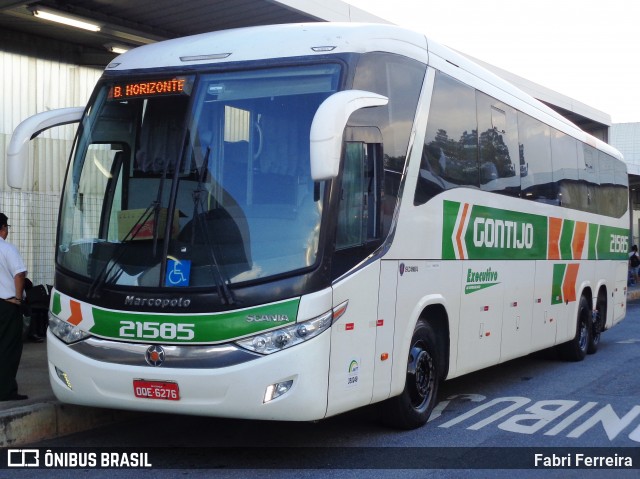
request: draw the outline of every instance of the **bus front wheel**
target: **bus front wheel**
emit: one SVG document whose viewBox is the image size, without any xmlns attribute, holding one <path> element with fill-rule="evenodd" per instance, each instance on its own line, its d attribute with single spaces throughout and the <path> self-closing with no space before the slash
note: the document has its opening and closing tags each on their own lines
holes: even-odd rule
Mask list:
<svg viewBox="0 0 640 479">
<path fill-rule="evenodd" d="M 406 429 L 414 429 L 423 425 L 427 422 L 436 402 L 439 383 L 440 360 L 435 333 L 430 325 L 423 321 L 419 321 L 416 326 L 412 338 L 407 363 L 405 388 L 401 394 L 382 403 L 383 420 L 391 426 Z"/>
</svg>

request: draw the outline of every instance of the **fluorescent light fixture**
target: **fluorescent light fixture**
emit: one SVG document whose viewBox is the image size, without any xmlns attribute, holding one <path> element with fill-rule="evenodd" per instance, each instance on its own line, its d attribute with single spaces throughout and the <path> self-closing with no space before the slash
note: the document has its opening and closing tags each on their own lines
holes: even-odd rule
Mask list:
<svg viewBox="0 0 640 479">
<path fill-rule="evenodd" d="M 43 7 L 39 6 L 35 6 L 30 9 L 35 17 L 45 20 L 51 21 L 86 30 L 96 32 L 100 31 L 101 26 L 95 23 L 90 22 L 84 19 Z"/>
<path fill-rule="evenodd" d="M 122 54 L 130 50 L 131 48 L 132 47 L 117 44 L 107 43 L 109 44 L 104 44 L 108 51 L 109 51 L 116 54 Z"/>
</svg>

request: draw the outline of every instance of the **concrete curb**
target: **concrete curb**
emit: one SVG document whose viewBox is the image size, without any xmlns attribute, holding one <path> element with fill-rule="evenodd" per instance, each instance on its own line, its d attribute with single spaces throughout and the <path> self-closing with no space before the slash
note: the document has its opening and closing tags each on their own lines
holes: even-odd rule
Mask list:
<svg viewBox="0 0 640 479">
<path fill-rule="evenodd" d="M 131 416 L 132 412 L 68 405 L 57 402 L 42 402 L 13 408 L 0 412 L 0 447 L 13 447 L 84 431 L 103 425 L 117 423 Z"/>
</svg>

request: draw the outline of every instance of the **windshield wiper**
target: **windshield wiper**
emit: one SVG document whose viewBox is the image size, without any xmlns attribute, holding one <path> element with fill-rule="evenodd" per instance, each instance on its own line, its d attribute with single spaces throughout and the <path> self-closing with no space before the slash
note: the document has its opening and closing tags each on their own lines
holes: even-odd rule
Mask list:
<svg viewBox="0 0 640 479">
<path fill-rule="evenodd" d="M 161 178 L 156 197 L 135 222 L 121 241 L 116 248 L 111 259 L 105 265 L 92 283 L 89 289 L 88 296 L 92 298 L 99 297 L 102 287 L 106 284 L 110 284 L 118 281 L 124 271 L 120 266 L 119 261 L 127 250 L 126 245 L 133 238 L 137 232 L 140 226 L 147 222 L 153 213 L 152 234 L 153 238 L 152 257 L 157 256 L 158 227 L 161 203 L 169 162 L 165 159 Z M 113 274 L 112 274 L 118 267 L 119 269 Z"/>
<path fill-rule="evenodd" d="M 162 199 L 163 192 L 166 175 L 168 167 L 168 162 L 165 161 L 162 175 L 159 186 L 154 209 L 153 232 L 152 234 L 153 238 L 152 254 L 155 258 L 157 251 L 158 236 L 159 226 L 160 206 Z M 169 221 L 169 215 L 167 210 L 167 221 Z"/>
<path fill-rule="evenodd" d="M 157 201 L 153 201 L 138 218 L 133 224 L 116 248 L 111 258 L 100 271 L 90 286 L 88 293 L 88 297 L 92 298 L 96 298 L 100 296 L 100 292 L 104 284 L 111 283 L 118 280 L 124 271 L 119 265 L 119 261 L 122 257 L 126 249 L 127 242 L 132 238 L 142 224 L 148 221 L 153 213 L 158 211 L 159 205 Z M 118 269 L 115 274 L 112 274 L 117 267 Z"/>
<path fill-rule="evenodd" d="M 215 282 L 218 294 L 223 304 L 230 305 L 235 303 L 233 295 L 227 284 L 228 280 L 225 276 L 217 258 L 211 239 L 209 238 L 207 226 L 205 222 L 205 213 L 203 205 L 204 201 L 204 194 L 207 190 L 203 188 L 204 176 L 206 172 L 211 149 L 212 148 L 208 147 L 199 173 L 199 177 L 197 187 L 193 190 L 192 195 L 194 203 L 194 208 L 193 212 L 191 242 L 193 247 L 195 239 L 197 226 L 201 230 L 205 241 L 205 245 L 210 257 L 210 266 L 212 275 Z"/>
</svg>

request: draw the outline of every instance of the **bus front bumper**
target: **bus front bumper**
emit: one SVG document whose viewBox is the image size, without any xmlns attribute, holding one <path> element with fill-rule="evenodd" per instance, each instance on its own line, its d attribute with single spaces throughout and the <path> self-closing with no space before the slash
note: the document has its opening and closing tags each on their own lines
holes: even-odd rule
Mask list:
<svg viewBox="0 0 640 479">
<path fill-rule="evenodd" d="M 80 405 L 118 409 L 248 419 L 306 421 L 322 419 L 326 416 L 330 341 L 329 330 L 311 340 L 276 353 L 226 367 L 210 368 L 168 368 L 160 366 L 119 364 L 105 360 L 97 360 L 76 351 L 49 332 L 47 340 L 49 376 L 54 395 L 62 402 Z M 288 390 L 276 398 L 268 400 L 274 385 L 288 384 L 292 381 Z"/>
</svg>

